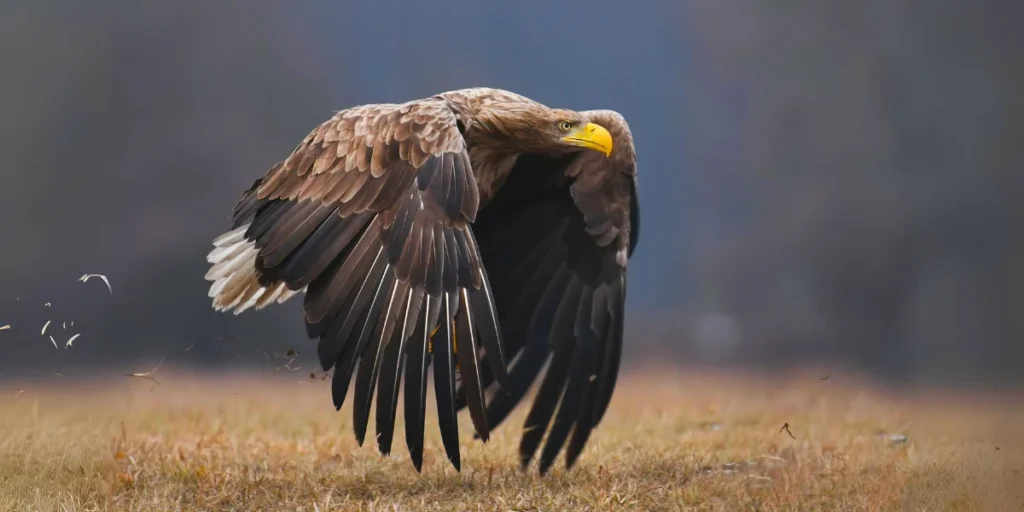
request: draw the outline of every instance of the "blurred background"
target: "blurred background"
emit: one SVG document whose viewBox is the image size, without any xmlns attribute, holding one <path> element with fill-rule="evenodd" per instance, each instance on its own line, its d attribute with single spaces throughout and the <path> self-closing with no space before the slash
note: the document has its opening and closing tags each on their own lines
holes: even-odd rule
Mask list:
<svg viewBox="0 0 1024 512">
<path fill-rule="evenodd" d="M 618 109 L 631 123 L 639 156 L 642 231 L 630 271 L 627 364 L 650 359 L 767 370 L 806 365 L 841 366 L 896 382 L 937 382 L 960 386 L 1004 385 L 1023 380 L 1024 340 L 1024 203 L 1013 200 L 1024 184 L 1021 156 L 1024 128 L 1024 63 L 1018 31 L 1023 7 L 1008 1 L 693 0 L 553 2 L 283 2 L 267 0 L 145 2 L 0 1 L 0 196 L 0 327 L 0 379 L 100 371 L 159 361 L 208 369 L 273 364 L 271 354 L 293 348 L 315 367 L 314 342 L 305 338 L 299 301 L 236 317 L 211 310 L 204 258 L 241 192 L 334 111 L 364 102 L 399 102 L 469 85 L 508 88 L 555 107 Z M 109 276 L 113 294 L 98 279 L 78 282 L 88 272 Z"/>
</svg>

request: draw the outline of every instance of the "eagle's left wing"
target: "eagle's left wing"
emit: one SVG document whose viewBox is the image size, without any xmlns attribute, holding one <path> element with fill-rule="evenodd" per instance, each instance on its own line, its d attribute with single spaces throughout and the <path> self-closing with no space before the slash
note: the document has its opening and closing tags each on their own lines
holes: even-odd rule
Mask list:
<svg viewBox="0 0 1024 512">
<path fill-rule="evenodd" d="M 400 382 L 404 373 L 406 442 L 417 471 L 422 464 L 428 364 L 432 364 L 441 439 L 449 459 L 457 470 L 460 466 L 455 395 L 457 363 L 463 383 L 469 384 L 469 412 L 477 433 L 485 439 L 489 435 L 479 371 L 484 367 L 506 379 L 495 309 L 471 226 L 479 206 L 478 188 L 458 116 L 449 101 L 433 98 L 398 104 L 373 104 L 346 108 L 312 130 L 296 149 L 250 188 L 236 206 L 232 230 L 215 240 L 207 279 L 213 282 L 209 293 L 217 309 L 238 311 L 287 299 L 297 291 L 306 290 L 303 306 L 307 335 L 319 339 L 317 350 L 323 369 L 334 369 L 331 394 L 336 408 L 340 408 L 353 382 L 353 426 L 358 443 L 364 442 L 376 394 L 376 442 L 381 453 L 390 453 L 396 421 Z"/>
</svg>

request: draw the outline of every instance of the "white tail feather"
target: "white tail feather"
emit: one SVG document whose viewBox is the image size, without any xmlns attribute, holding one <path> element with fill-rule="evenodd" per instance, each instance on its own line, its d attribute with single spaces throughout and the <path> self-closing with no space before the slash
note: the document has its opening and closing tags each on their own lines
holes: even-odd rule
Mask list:
<svg viewBox="0 0 1024 512">
<path fill-rule="evenodd" d="M 255 268 L 258 252 L 253 242 L 245 239 L 244 235 L 250 225 L 247 224 L 219 236 L 213 241 L 214 249 L 207 255 L 207 261 L 212 264 L 204 279 L 213 281 L 208 294 L 213 300 L 213 308 L 218 311 L 233 311 L 236 315 L 248 309 L 261 309 L 273 303 L 283 303 L 300 292 L 288 289 L 285 283 L 277 283 L 268 288 L 260 286 Z"/>
</svg>

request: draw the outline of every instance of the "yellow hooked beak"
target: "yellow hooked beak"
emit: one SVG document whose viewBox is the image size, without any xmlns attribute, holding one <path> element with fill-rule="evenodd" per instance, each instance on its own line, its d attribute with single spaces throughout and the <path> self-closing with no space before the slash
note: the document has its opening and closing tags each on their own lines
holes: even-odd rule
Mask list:
<svg viewBox="0 0 1024 512">
<path fill-rule="evenodd" d="M 592 123 L 588 123 L 572 134 L 563 138 L 563 140 L 577 146 L 597 151 L 602 153 L 607 157 L 612 153 L 613 145 L 611 134 L 602 126 Z"/>
</svg>

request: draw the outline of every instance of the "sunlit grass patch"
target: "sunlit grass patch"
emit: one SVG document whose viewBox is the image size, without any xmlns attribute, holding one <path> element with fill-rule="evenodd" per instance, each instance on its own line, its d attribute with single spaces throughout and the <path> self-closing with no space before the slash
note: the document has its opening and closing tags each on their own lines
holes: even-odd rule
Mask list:
<svg viewBox="0 0 1024 512">
<path fill-rule="evenodd" d="M 457 474 L 445 460 L 433 415 L 429 415 L 423 474 L 415 473 L 405 448 L 400 412 L 392 456 L 380 457 L 372 438 L 360 448 L 353 439 L 350 406 L 336 413 L 330 405 L 329 380 L 303 379 L 301 372 L 283 375 L 204 376 L 160 370 L 159 384 L 127 377 L 95 383 L 11 386 L 0 389 L 0 510 L 394 510 L 519 510 L 1012 510 L 1024 505 L 1024 410 L 1007 405 L 916 393 L 900 397 L 851 378 L 800 376 L 778 381 L 734 375 L 666 371 L 627 376 L 577 466 L 567 474 L 561 458 L 547 478 L 518 470 L 516 452 L 525 409 L 521 409 L 484 444 L 473 440 L 469 418 L 460 418 L 464 470 Z"/>
</svg>

